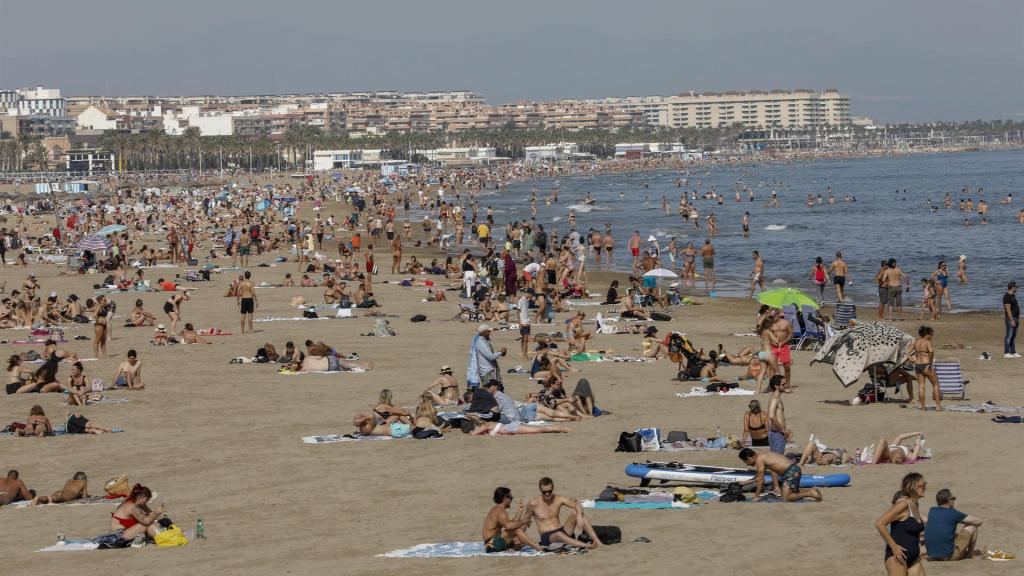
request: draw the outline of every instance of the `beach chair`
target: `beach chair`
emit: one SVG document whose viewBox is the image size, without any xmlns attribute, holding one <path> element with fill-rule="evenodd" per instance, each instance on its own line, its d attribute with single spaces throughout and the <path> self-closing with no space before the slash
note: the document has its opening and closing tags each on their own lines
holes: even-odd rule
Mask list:
<svg viewBox="0 0 1024 576">
<path fill-rule="evenodd" d="M 475 306 L 462 304 L 458 304 L 459 308 L 459 311 L 452 320 L 461 320 L 473 322 L 477 322 L 482 321 L 482 316 Z"/>
<path fill-rule="evenodd" d="M 960 399 L 965 399 L 966 385 L 970 382 L 962 377 L 961 366 L 959 359 L 953 359 L 951 360 L 934 362 L 934 368 L 939 385 L 941 397 L 944 399 L 948 397 L 957 397 Z"/>
<path fill-rule="evenodd" d="M 803 349 L 805 344 L 809 342 L 813 345 L 812 350 L 816 350 L 819 346 L 823 345 L 826 339 L 825 323 L 820 317 L 815 309 L 809 305 L 802 306 L 802 313 L 804 322 L 802 333 L 794 349 Z"/>
<path fill-rule="evenodd" d="M 836 306 L 832 324 L 835 329 L 839 330 L 843 330 L 849 327 L 856 318 L 856 304 L 837 303 Z"/>
</svg>

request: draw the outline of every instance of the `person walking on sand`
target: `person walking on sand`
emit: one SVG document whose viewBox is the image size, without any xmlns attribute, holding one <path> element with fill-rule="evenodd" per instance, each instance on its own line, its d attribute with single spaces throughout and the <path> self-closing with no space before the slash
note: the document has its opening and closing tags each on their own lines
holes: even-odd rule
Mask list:
<svg viewBox="0 0 1024 576">
<path fill-rule="evenodd" d="M 829 273 L 832 278 L 836 293 L 837 302 L 841 303 L 844 302 L 845 292 L 845 288 L 848 277 L 848 267 L 843 258 L 841 252 L 836 252 L 836 259 L 830 264 Z"/>
<path fill-rule="evenodd" d="M 1010 282 L 1007 286 L 1007 290 L 1002 299 L 1005 329 L 1004 346 L 1004 358 L 1019 358 L 1022 356 L 1016 352 L 1015 341 L 1020 322 L 1020 308 L 1016 296 L 1017 286 L 1017 282 Z"/>
<path fill-rule="evenodd" d="M 886 546 L 884 563 L 888 576 L 924 576 L 925 572 L 920 557 L 920 537 L 925 528 L 919 509 L 918 501 L 924 496 L 927 484 L 922 475 L 918 473 L 909 473 L 903 477 L 900 491 L 894 496 L 891 507 L 874 523 Z"/>
<path fill-rule="evenodd" d="M 236 302 L 240 308 L 241 320 L 241 332 L 245 334 L 247 322 L 250 333 L 253 332 L 253 313 L 258 306 L 258 302 L 255 292 L 255 288 L 251 280 L 251 271 L 245 271 L 243 280 L 238 283 L 236 287 Z"/>
<path fill-rule="evenodd" d="M 934 331 L 931 327 L 921 326 L 918 331 L 919 337 L 914 341 L 911 358 L 914 363 L 914 372 L 918 381 L 919 399 L 922 411 L 926 410 L 925 382 L 930 380 L 933 390 L 933 398 L 935 402 L 937 411 L 942 411 L 941 394 L 934 368 L 934 356 L 933 339 Z"/>
</svg>

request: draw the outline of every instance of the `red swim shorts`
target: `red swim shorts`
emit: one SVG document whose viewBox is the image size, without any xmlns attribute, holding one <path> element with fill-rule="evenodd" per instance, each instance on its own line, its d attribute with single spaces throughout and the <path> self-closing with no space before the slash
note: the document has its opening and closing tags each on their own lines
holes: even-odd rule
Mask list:
<svg viewBox="0 0 1024 576">
<path fill-rule="evenodd" d="M 792 360 L 791 355 L 790 345 L 786 344 L 780 347 L 772 347 L 772 351 L 776 358 L 779 364 L 791 364 Z"/>
</svg>

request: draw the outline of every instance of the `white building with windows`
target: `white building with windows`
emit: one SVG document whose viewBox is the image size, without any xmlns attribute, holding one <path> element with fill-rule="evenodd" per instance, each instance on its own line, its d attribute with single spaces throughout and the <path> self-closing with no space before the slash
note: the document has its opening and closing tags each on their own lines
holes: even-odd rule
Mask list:
<svg viewBox="0 0 1024 576">
<path fill-rule="evenodd" d="M 380 163 L 383 151 L 379 149 L 359 149 L 355 150 L 322 150 L 314 151 L 313 171 L 326 171 L 351 168 L 370 163 Z"/>
<path fill-rule="evenodd" d="M 36 116 L 67 117 L 67 100 L 62 97 L 60 89 L 53 89 L 38 87 L 33 89 L 28 88 L 13 90 L 0 91 L 0 102 L 6 109 L 7 114 L 13 116 Z"/>
<path fill-rule="evenodd" d="M 530 162 L 558 162 L 580 158 L 579 146 L 575 143 L 567 142 L 559 142 L 561 143 L 525 147 L 524 152 L 525 161 Z"/>
<path fill-rule="evenodd" d="M 415 150 L 413 154 L 422 156 L 431 162 L 438 162 L 444 164 L 485 164 L 508 159 L 499 157 L 496 155 L 496 148 L 492 147 L 468 147 L 466 148 L 443 148 L 427 150 Z"/>
</svg>

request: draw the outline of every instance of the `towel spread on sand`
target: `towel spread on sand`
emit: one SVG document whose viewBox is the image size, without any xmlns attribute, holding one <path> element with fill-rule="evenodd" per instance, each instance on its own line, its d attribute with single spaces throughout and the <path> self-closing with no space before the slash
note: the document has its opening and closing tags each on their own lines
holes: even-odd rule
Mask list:
<svg viewBox="0 0 1024 576">
<path fill-rule="evenodd" d="M 97 550 L 100 545 L 90 540 L 67 540 L 65 543 L 53 545 L 37 550 L 37 552 L 57 552 L 80 551 Z"/>
<path fill-rule="evenodd" d="M 987 403 L 983 404 L 948 404 L 943 408 L 949 411 L 978 413 L 1024 413 L 1024 407 L 1005 406 Z"/>
<path fill-rule="evenodd" d="M 109 504 L 119 504 L 123 502 L 124 498 L 108 498 L 101 496 L 91 496 L 87 498 L 82 498 L 68 502 L 53 504 L 40 504 L 35 507 L 58 506 L 73 506 L 86 505 Z M 23 501 L 13 502 L 7 506 L 11 508 L 32 508 L 29 500 L 21 500 Z"/>
<path fill-rule="evenodd" d="M 367 371 L 365 368 L 356 367 L 351 369 L 321 372 L 311 371 L 296 372 L 290 371 L 278 371 L 278 373 L 282 375 L 293 376 L 300 375 L 323 374 L 359 373 L 363 373 Z"/>
<path fill-rule="evenodd" d="M 586 500 L 582 500 L 580 505 L 584 508 L 620 510 L 625 509 L 645 510 L 660 509 L 687 509 L 693 505 L 682 502 L 618 502 Z"/>
<path fill-rule="evenodd" d="M 483 556 L 492 557 L 525 556 L 539 556 L 545 553 L 528 548 L 518 551 L 511 550 L 498 553 L 487 553 L 483 542 L 448 542 L 444 543 L 430 543 L 417 545 L 410 548 L 397 550 L 377 555 L 377 557 L 398 558 L 459 558 Z"/>
<path fill-rule="evenodd" d="M 104 397 L 99 399 L 90 399 L 87 401 L 87 405 L 112 404 L 119 404 L 124 403 L 131 402 L 131 400 L 126 398 L 110 398 Z M 69 405 L 65 400 L 64 405 Z"/>
<path fill-rule="evenodd" d="M 339 442 L 362 441 L 391 440 L 394 439 L 390 436 L 366 436 L 355 434 L 345 434 L 343 435 L 334 434 L 330 435 L 325 435 L 302 437 L 303 443 L 314 444 Z"/>
<path fill-rule="evenodd" d="M 741 388 L 733 388 L 726 391 L 718 392 L 710 392 L 702 387 L 695 387 L 688 393 L 676 393 L 676 396 L 682 398 L 714 396 L 740 396 L 755 395 L 754 391 Z"/>
</svg>

